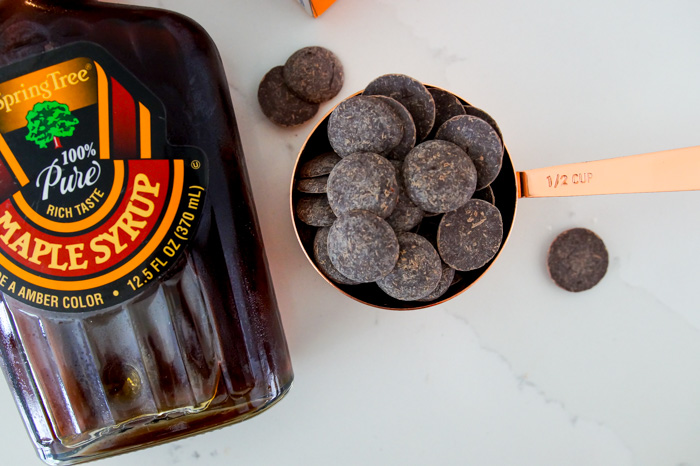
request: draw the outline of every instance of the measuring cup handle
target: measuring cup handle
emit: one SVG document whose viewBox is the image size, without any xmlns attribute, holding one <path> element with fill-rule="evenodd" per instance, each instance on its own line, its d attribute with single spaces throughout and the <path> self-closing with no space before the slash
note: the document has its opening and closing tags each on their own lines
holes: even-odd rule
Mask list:
<svg viewBox="0 0 700 466">
<path fill-rule="evenodd" d="M 569 164 L 518 172 L 519 188 L 519 197 L 548 197 L 676 191 L 700 190 L 700 146 L 587 162 Z"/>
</svg>

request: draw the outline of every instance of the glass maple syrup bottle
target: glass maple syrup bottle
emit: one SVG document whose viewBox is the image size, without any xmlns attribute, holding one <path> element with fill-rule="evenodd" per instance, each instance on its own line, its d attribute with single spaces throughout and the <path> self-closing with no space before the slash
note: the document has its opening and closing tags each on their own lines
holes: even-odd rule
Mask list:
<svg viewBox="0 0 700 466">
<path fill-rule="evenodd" d="M 207 34 L 188 18 L 166 11 L 81 0 L 0 0 L 0 351 L 2 366 L 39 457 L 51 464 L 72 464 L 128 451 L 246 419 L 272 405 L 286 393 L 294 377 L 271 283 L 226 79 L 216 48 Z"/>
</svg>

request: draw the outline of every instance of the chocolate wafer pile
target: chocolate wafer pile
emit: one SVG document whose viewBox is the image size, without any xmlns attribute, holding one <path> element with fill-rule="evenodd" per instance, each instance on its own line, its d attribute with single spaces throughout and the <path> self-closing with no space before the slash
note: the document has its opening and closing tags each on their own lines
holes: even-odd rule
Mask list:
<svg viewBox="0 0 700 466">
<path fill-rule="evenodd" d="M 342 64 L 335 54 L 326 48 L 315 46 L 300 49 L 291 55 L 283 66 L 277 66 L 271 69 L 263 78 L 258 89 L 258 101 L 265 116 L 277 125 L 285 127 L 293 127 L 309 121 L 318 112 L 319 104 L 330 100 L 338 94 L 344 82 L 344 73 Z"/>
<path fill-rule="evenodd" d="M 503 223 L 490 186 L 500 171 L 504 153 L 502 138 L 494 120 L 482 110 L 464 104 L 454 95 L 441 89 L 431 88 L 406 75 L 388 74 L 371 81 L 363 92 L 340 103 L 329 116 L 327 124 L 327 144 L 332 150 L 314 155 L 299 166 L 295 176 L 296 217 L 306 224 L 317 228 L 313 242 L 313 256 L 318 269 L 330 280 L 341 285 L 352 295 L 352 285 L 372 282 L 383 292 L 400 301 L 429 302 L 439 300 L 459 278 L 459 273 L 476 270 L 488 264 L 500 249 L 503 237 Z"/>
</svg>

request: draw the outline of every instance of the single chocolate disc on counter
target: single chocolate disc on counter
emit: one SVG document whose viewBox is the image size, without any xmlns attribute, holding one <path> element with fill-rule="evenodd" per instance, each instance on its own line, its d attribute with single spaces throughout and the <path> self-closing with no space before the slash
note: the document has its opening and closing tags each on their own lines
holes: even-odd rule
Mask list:
<svg viewBox="0 0 700 466">
<path fill-rule="evenodd" d="M 330 115 L 327 132 L 329 141 L 334 151 L 341 157 L 357 152 L 371 152 L 383 155 L 387 154 L 401 142 L 403 135 L 403 126 L 399 117 L 392 107 L 384 101 L 368 96 L 359 95 L 350 98 L 340 103 Z"/>
<path fill-rule="evenodd" d="M 457 145 L 447 141 L 431 140 L 418 145 L 405 157 L 403 169 L 403 174 L 406 191 L 411 200 L 425 211 L 435 213 L 452 211 L 464 205 L 471 197 L 475 190 L 477 179 L 477 174 L 474 164 L 468 155 Z"/>
<path fill-rule="evenodd" d="M 558 286 L 568 291 L 577 292 L 587 290 L 599 283 L 606 273 L 609 259 L 607 250 L 603 241 L 593 232 L 584 228 L 574 228 L 563 232 L 554 240 L 549 249 L 547 260 L 547 265 L 550 276 Z"/>
<path fill-rule="evenodd" d="M 336 96 L 343 86 L 344 78 L 343 66 L 335 54 L 326 48 L 315 46 L 301 48 L 289 57 L 283 68 L 283 75 L 285 83 L 295 94 L 304 100 L 314 103 L 321 103 L 329 100 Z"/>
<path fill-rule="evenodd" d="M 325 152 L 304 163 L 299 171 L 299 178 L 311 178 L 330 174 L 332 169 L 341 159 L 335 152 Z"/>
<path fill-rule="evenodd" d="M 336 218 L 329 204 L 326 194 L 308 194 L 298 200 L 296 207 L 296 213 L 298 218 L 303 222 L 311 226 L 324 227 L 332 225 Z"/>
<path fill-rule="evenodd" d="M 436 134 L 436 139 L 449 141 L 457 145 L 467 153 L 475 165 L 478 176 L 476 189 L 481 189 L 488 185 L 496 178 L 500 171 L 504 152 L 502 141 L 494 129 L 486 122 L 480 118 L 469 115 L 464 115 L 451 118 L 440 127 Z"/>
<path fill-rule="evenodd" d="M 341 215 L 331 226 L 328 237 L 328 252 L 331 262 L 340 273 L 352 280 L 363 283 L 373 282 L 387 275 L 394 268 L 399 256 L 399 244 L 395 233 L 386 221 L 368 211 L 357 210 Z"/>
<path fill-rule="evenodd" d="M 411 114 L 417 131 L 416 141 L 422 141 L 427 137 L 434 125 L 435 119 L 435 103 L 433 97 L 425 86 L 419 81 L 406 75 L 398 74 L 389 74 L 378 77 L 368 84 L 362 95 L 382 95 L 390 97 L 396 100 L 406 107 Z"/>
<path fill-rule="evenodd" d="M 278 66 L 273 68 L 265 75 L 260 84 L 258 90 L 258 100 L 261 108 L 266 117 L 276 124 L 281 126 L 288 127 L 296 126 L 304 123 L 310 120 L 317 112 L 319 108 L 319 104 L 311 103 L 301 99 L 294 94 L 286 85 L 283 76 L 283 66 Z"/>
<path fill-rule="evenodd" d="M 399 188 L 394 167 L 387 159 L 376 154 L 367 152 L 360 152 L 349 155 L 336 164 L 328 177 L 328 199 L 332 210 L 337 215 L 353 210 L 366 210 L 372 212 L 382 218 L 388 217 L 392 212 L 397 204 L 399 196 Z"/>
<path fill-rule="evenodd" d="M 392 297 L 404 301 L 416 300 L 427 295 L 435 290 L 442 276 L 442 263 L 438 254 L 432 245 L 422 236 L 412 233 L 402 233 L 397 236 L 400 248 L 398 260 L 393 270 L 388 275 L 376 281 L 379 288 Z"/>
<path fill-rule="evenodd" d="M 496 255 L 501 245 L 503 233 L 503 224 L 500 212 L 497 208 L 483 200 L 471 199 L 462 207 L 454 211 L 446 213 L 441 219 L 437 235 L 438 250 L 444 262 L 459 271 L 475 270 L 483 266 Z"/>
</svg>

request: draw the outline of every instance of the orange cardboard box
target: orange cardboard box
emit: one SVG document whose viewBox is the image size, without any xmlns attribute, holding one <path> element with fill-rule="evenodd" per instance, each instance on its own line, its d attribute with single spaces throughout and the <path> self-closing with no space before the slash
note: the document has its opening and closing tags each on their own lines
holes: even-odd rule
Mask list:
<svg viewBox="0 0 700 466">
<path fill-rule="evenodd" d="M 308 13 L 315 17 L 319 16 L 324 12 L 333 4 L 335 0 L 297 0 L 304 8 Z"/>
</svg>

